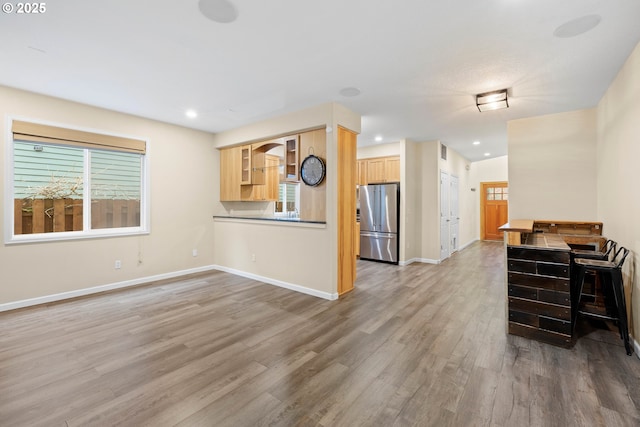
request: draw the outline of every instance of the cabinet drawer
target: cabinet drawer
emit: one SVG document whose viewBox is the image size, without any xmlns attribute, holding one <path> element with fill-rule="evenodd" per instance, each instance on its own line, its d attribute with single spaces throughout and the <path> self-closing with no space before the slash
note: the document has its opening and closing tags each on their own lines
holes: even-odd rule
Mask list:
<svg viewBox="0 0 640 427">
<path fill-rule="evenodd" d="M 508 271 L 522 272 L 536 274 L 536 263 L 532 261 L 517 260 L 513 260 L 509 259 L 508 262 Z"/>
<path fill-rule="evenodd" d="M 524 286 L 512 285 L 511 283 L 508 287 L 508 294 L 510 297 L 514 297 L 531 300 L 555 304 L 565 306 L 570 306 L 570 293 L 551 290 L 540 289 Z"/>
<path fill-rule="evenodd" d="M 540 289 L 538 291 L 538 299 L 539 301 L 551 303 L 564 306 L 570 306 L 571 304 L 570 293 L 568 292 L 553 291 Z"/>
<path fill-rule="evenodd" d="M 570 307 L 536 301 L 529 300 L 513 297 L 509 297 L 509 310 L 518 311 L 533 314 L 541 315 L 569 321 L 571 318 L 571 311 Z"/>
<path fill-rule="evenodd" d="M 531 326 L 538 327 L 539 323 L 539 316 L 535 314 L 527 313 L 513 310 L 509 310 L 509 321 Z"/>
<path fill-rule="evenodd" d="M 543 316 L 539 316 L 538 323 L 538 328 L 542 329 L 569 335 L 571 334 L 571 321 L 564 321 Z"/>
<path fill-rule="evenodd" d="M 510 284 L 508 287 L 508 295 L 514 297 L 522 298 L 525 299 L 538 300 L 538 289 L 524 286 L 519 286 Z"/>
<path fill-rule="evenodd" d="M 536 261 L 540 261 L 560 263 L 564 263 L 569 264 L 570 260 L 570 251 L 558 251 L 542 249 L 535 249 L 519 247 L 507 246 L 507 259 L 514 259 Z"/>
<path fill-rule="evenodd" d="M 536 265 L 538 274 L 549 276 L 562 277 L 569 278 L 569 265 L 567 264 L 546 263 L 542 262 L 537 262 Z"/>
<path fill-rule="evenodd" d="M 570 291 L 570 283 L 569 279 L 548 277 L 544 276 L 538 276 L 521 273 L 514 273 L 510 272 L 508 275 L 508 284 L 527 286 L 531 287 L 568 292 Z"/>
</svg>

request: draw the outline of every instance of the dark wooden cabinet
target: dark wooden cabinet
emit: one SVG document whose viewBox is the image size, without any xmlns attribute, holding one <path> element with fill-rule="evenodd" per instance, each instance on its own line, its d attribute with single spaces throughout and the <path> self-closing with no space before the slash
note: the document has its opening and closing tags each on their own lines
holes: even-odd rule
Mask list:
<svg viewBox="0 0 640 427">
<path fill-rule="evenodd" d="M 507 246 L 507 254 L 509 333 L 551 343 L 557 345 L 570 346 L 572 338 L 570 284 L 570 250 L 545 249 L 519 246 Z"/>
</svg>

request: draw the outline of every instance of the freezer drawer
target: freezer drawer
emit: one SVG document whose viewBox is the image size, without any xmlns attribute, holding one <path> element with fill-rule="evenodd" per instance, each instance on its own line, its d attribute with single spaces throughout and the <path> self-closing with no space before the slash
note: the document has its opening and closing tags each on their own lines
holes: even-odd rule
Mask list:
<svg viewBox="0 0 640 427">
<path fill-rule="evenodd" d="M 396 233 L 383 233 L 361 232 L 360 237 L 360 258 L 394 263 L 398 263 L 398 238 Z"/>
</svg>

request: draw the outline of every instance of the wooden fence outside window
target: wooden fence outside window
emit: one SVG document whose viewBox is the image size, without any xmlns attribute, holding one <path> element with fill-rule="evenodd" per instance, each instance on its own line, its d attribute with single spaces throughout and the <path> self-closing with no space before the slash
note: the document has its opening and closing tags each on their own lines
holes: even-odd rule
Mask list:
<svg viewBox="0 0 640 427">
<path fill-rule="evenodd" d="M 69 231 L 83 231 L 83 199 L 14 199 L 14 235 L 25 234 L 58 232 Z M 140 200 L 97 199 L 92 201 L 91 212 L 92 210 L 91 229 L 97 229 L 128 227 L 140 227 Z"/>
</svg>

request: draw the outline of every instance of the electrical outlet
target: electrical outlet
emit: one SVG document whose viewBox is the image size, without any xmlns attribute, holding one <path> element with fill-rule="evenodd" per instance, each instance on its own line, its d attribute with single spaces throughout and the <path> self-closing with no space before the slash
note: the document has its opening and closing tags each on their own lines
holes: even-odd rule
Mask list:
<svg viewBox="0 0 640 427">
<path fill-rule="evenodd" d="M 198 251 L 197 249 L 193 249 L 192 251 L 192 255 L 193 257 L 197 257 L 198 255 Z"/>
<path fill-rule="evenodd" d="M 121 262 L 121 260 L 116 260 L 115 263 L 115 269 L 120 269 L 122 265 Z"/>
<path fill-rule="evenodd" d="M 256 256 L 257 255 L 253 254 L 251 256 L 251 261 L 254 262 L 256 261 Z"/>
</svg>

